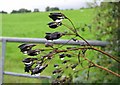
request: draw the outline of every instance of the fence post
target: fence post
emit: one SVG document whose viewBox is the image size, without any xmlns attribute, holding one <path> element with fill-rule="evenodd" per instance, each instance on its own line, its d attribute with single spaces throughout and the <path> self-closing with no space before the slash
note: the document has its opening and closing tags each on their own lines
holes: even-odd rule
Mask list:
<svg viewBox="0 0 120 85">
<path fill-rule="evenodd" d="M 2 68 L 1 72 L 2 71 L 1 73 L 2 77 L 1 75 L 2 79 L 1 77 L 2 81 L 3 84 L 4 80 L 4 61 L 6 48 L 6 40 L 4 39 L 2 39 L 2 60 L 1 58 L 2 62 L 1 60 L 2 64 Z"/>
</svg>

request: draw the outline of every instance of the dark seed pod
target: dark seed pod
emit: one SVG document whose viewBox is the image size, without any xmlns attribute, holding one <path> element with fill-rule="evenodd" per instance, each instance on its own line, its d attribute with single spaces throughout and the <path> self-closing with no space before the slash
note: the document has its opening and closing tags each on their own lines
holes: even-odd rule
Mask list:
<svg viewBox="0 0 120 85">
<path fill-rule="evenodd" d="M 40 50 L 30 50 L 26 53 L 30 56 L 35 56 L 39 54 L 40 54 Z"/>
<path fill-rule="evenodd" d="M 51 22 L 47 24 L 50 26 L 48 27 L 53 28 L 57 28 L 57 27 L 62 25 L 62 23 L 60 22 Z"/>
<path fill-rule="evenodd" d="M 66 56 L 70 58 L 71 57 L 72 57 L 70 54 L 66 54 Z"/>
<path fill-rule="evenodd" d="M 66 69 L 70 67 L 68 66 L 66 66 Z"/>
<path fill-rule="evenodd" d="M 63 19 L 67 18 L 64 14 L 60 13 L 50 13 L 49 17 L 53 20 L 54 20 L 54 21 Z"/>
<path fill-rule="evenodd" d="M 68 62 L 69 61 L 71 60 L 66 60 L 61 63 L 64 64 Z"/>
<path fill-rule="evenodd" d="M 59 73 L 63 71 L 61 69 L 57 69 L 53 71 L 53 74 Z"/>
<path fill-rule="evenodd" d="M 34 44 L 22 44 L 17 47 L 20 48 L 21 52 L 26 53 L 27 53 L 27 51 L 31 50 L 32 47 L 37 46 Z"/>
<path fill-rule="evenodd" d="M 25 64 L 24 71 L 29 73 L 30 69 L 31 70 L 34 63 L 30 63 L 32 64 Z"/>
<path fill-rule="evenodd" d="M 38 66 L 35 68 L 31 70 L 31 75 L 41 73 L 48 65 L 49 64 L 42 66 Z"/>
<path fill-rule="evenodd" d="M 64 54 L 61 54 L 60 53 L 59 58 L 63 58 L 67 55 Z"/>
<path fill-rule="evenodd" d="M 77 63 L 71 66 L 71 67 L 74 71 L 74 67 L 75 69 L 78 64 Z"/>
<path fill-rule="evenodd" d="M 61 78 L 62 76 L 62 74 L 61 74 L 57 76 L 57 78 Z"/>
<path fill-rule="evenodd" d="M 61 38 L 63 34 L 58 32 L 53 32 L 55 33 L 46 33 L 45 39 L 46 38 L 48 40 L 55 40 L 60 38 L 60 36 Z"/>
<path fill-rule="evenodd" d="M 53 43 L 47 42 L 46 44 L 45 42 L 45 47 L 53 47 Z"/>
<path fill-rule="evenodd" d="M 60 85 L 60 81 L 57 79 L 56 79 L 52 81 L 51 85 Z"/>
<path fill-rule="evenodd" d="M 36 58 L 26 58 L 21 62 L 24 62 L 25 67 L 24 68 L 25 72 L 29 72 L 31 69 L 34 63 L 32 62 L 35 60 L 39 60 Z"/>
<path fill-rule="evenodd" d="M 30 63 L 32 61 L 33 62 L 35 60 L 39 60 L 36 58 L 25 58 L 22 62 L 26 63 Z"/>
<path fill-rule="evenodd" d="M 59 65 L 58 64 L 54 64 L 54 67 L 59 67 Z"/>
</svg>

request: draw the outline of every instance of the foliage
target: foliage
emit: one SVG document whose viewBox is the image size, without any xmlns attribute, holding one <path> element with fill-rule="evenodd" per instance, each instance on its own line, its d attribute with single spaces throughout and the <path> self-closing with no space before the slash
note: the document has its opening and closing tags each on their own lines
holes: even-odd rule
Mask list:
<svg viewBox="0 0 120 85">
<path fill-rule="evenodd" d="M 119 51 L 118 53 L 119 49 L 118 50 L 120 39 L 119 41 L 119 36 L 118 36 L 120 31 L 118 23 L 119 21 L 120 10 L 118 10 L 119 8 L 119 3 L 117 2 L 105 2 L 103 3 L 102 3 L 100 8 L 98 8 L 98 12 L 95 19 L 96 25 L 96 27 L 99 33 L 97 34 L 95 35 L 97 35 L 97 39 L 102 40 L 106 40 L 110 42 L 110 45 L 107 50 L 109 49 L 109 51 L 112 50 L 112 53 L 115 55 L 120 56 L 119 52 L 120 53 Z"/>
<path fill-rule="evenodd" d="M 95 24 L 95 30 L 97 31 L 96 34 L 96 38 L 99 40 L 104 40 L 109 42 L 109 45 L 105 48 L 102 49 L 109 53 L 112 53 L 110 54 L 117 56 L 120 60 L 120 40 L 119 35 L 120 31 L 119 22 L 120 13 L 119 6 L 120 3 L 118 2 L 102 2 L 100 7 L 95 7 L 97 8 L 96 12 L 96 16 L 93 23 Z M 105 66 L 106 65 L 112 65 L 108 68 L 113 69 L 114 69 L 115 72 L 118 72 L 119 71 L 119 67 L 118 64 L 120 63 L 116 63 L 110 59 L 103 58 L 102 60 L 101 58 L 101 63 L 99 64 L 103 65 L 103 62 Z M 109 77 L 107 80 L 106 78 L 106 81 L 113 82 L 119 82 L 119 79 L 115 77 L 113 77 L 113 81 L 109 81 Z M 100 53 L 98 57 L 100 58 L 101 57 Z M 106 63 L 104 63 L 105 61 Z"/>
</svg>

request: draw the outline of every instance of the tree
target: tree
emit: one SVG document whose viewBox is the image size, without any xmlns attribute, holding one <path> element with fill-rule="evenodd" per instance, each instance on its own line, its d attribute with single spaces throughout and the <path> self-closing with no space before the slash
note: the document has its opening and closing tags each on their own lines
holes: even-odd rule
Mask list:
<svg viewBox="0 0 120 85">
<path fill-rule="evenodd" d="M 5 14 L 7 14 L 7 12 L 3 11 L 0 12 L 0 13 Z"/>
<path fill-rule="evenodd" d="M 51 6 L 50 11 L 58 11 L 60 9 L 57 7 L 52 7 Z"/>
<path fill-rule="evenodd" d="M 20 13 L 28 13 L 32 11 L 24 8 L 22 8 L 17 11 Z"/>
<path fill-rule="evenodd" d="M 39 9 L 35 8 L 34 11 L 35 12 L 39 12 Z"/>
<path fill-rule="evenodd" d="M 12 10 L 11 14 L 15 13 L 19 13 L 18 12 L 17 10 Z"/>
<path fill-rule="evenodd" d="M 50 7 L 48 5 L 45 9 L 45 11 L 50 11 Z"/>
<path fill-rule="evenodd" d="M 56 11 L 60 9 L 57 7 L 51 7 L 47 6 L 45 10 L 48 11 Z"/>
</svg>

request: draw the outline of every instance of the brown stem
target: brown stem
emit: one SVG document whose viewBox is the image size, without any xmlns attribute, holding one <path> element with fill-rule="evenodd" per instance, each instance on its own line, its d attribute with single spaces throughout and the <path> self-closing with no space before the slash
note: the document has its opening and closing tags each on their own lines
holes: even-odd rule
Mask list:
<svg viewBox="0 0 120 85">
<path fill-rule="evenodd" d="M 87 58 L 85 57 L 81 57 L 83 58 L 88 61 L 88 62 L 92 64 L 92 66 L 94 66 L 106 71 L 118 77 L 120 77 L 120 74 L 114 72 L 108 69 L 97 64 L 96 64 Z M 53 51 L 51 51 L 53 52 L 49 54 L 46 56 L 50 56 L 50 57 L 58 53 L 63 52 L 67 52 L 73 50 L 85 49 L 86 48 L 75 48 L 77 49 L 73 48 L 75 49 L 65 50 L 60 50 L 56 49 Z M 91 47 L 88 48 L 87 49 L 88 49 Z M 94 50 L 96 50 L 95 48 Z M 98 49 L 97 51 L 99 51 Z M 113 58 L 112 56 L 111 58 Z M 91 49 L 92 49 L 93 48 L 91 48 Z M 106 54 L 106 53 L 105 52 L 105 54 Z"/>
<path fill-rule="evenodd" d="M 65 50 L 59 50 L 58 53 L 60 52 L 64 52 L 77 50 L 82 49 L 91 49 L 99 52 L 106 55 L 111 58 L 120 63 L 120 60 L 105 52 L 99 49 L 92 47 L 84 47 L 80 48 L 73 48 Z"/>
<path fill-rule="evenodd" d="M 82 40 L 86 42 L 88 46 L 91 46 L 84 38 L 77 33 L 77 36 L 81 38 Z"/>
<path fill-rule="evenodd" d="M 87 58 L 84 57 L 87 61 L 91 63 L 95 66 L 97 67 L 110 73 L 117 76 L 118 77 L 120 77 L 120 74 L 114 72 L 110 70 L 99 65 L 94 63 Z"/>
<path fill-rule="evenodd" d="M 120 63 L 120 60 L 119 60 L 111 55 L 99 49 L 91 47 L 93 48 L 90 48 L 96 51 L 98 51 L 106 55 Z"/>
</svg>

